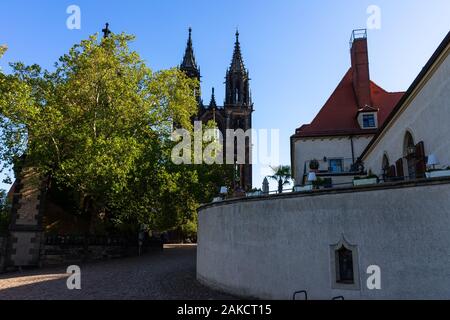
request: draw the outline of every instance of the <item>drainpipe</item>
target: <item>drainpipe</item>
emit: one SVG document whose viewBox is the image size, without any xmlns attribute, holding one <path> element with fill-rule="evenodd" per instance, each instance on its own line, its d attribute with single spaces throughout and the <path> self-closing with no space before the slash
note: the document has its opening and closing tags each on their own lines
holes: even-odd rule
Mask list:
<svg viewBox="0 0 450 320">
<path fill-rule="evenodd" d="M 352 163 L 353 165 L 355 164 L 355 160 L 354 147 L 353 136 L 350 136 L 351 144 L 352 159 Z"/>
</svg>

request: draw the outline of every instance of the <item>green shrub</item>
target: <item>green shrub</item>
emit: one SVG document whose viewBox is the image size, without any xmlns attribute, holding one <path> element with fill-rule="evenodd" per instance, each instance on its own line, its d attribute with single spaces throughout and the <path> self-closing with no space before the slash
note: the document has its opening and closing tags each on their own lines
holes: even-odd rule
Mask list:
<svg viewBox="0 0 450 320">
<path fill-rule="evenodd" d="M 371 179 L 375 178 L 378 179 L 380 178 L 370 170 L 369 170 L 368 174 L 365 176 L 358 176 L 354 177 L 354 180 Z"/>
</svg>

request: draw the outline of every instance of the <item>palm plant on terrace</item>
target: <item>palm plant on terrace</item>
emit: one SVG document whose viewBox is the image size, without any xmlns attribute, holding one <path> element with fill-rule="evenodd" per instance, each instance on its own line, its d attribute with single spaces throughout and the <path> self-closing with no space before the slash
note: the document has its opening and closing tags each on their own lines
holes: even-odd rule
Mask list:
<svg viewBox="0 0 450 320">
<path fill-rule="evenodd" d="M 267 177 L 278 182 L 278 193 L 283 193 L 283 190 L 284 186 L 290 184 L 291 180 L 292 180 L 291 167 L 287 165 L 283 166 L 284 165 L 282 165 L 275 167 L 270 167 L 273 171 L 273 175 Z"/>
</svg>

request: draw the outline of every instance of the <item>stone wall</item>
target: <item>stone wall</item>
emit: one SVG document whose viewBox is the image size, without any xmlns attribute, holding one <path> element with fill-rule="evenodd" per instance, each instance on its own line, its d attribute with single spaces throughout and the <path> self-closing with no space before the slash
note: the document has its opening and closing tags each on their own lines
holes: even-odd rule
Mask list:
<svg viewBox="0 0 450 320">
<path fill-rule="evenodd" d="M 13 196 L 12 215 L 12 219 L 10 229 L 10 238 L 8 252 L 9 255 L 7 264 L 15 267 L 32 266 L 37 266 L 39 262 L 40 245 L 42 242 L 42 216 L 43 202 L 42 204 L 43 185 L 42 180 L 37 172 L 31 168 L 26 168 L 21 171 L 20 175 L 17 179 Z"/>
<path fill-rule="evenodd" d="M 271 299 L 291 299 L 294 291 L 307 290 L 310 298 L 327 300 L 339 296 L 349 299 L 450 299 L 450 254 L 450 179 L 394 183 L 338 190 L 320 190 L 307 194 L 289 194 L 251 199 L 234 200 L 216 203 L 201 208 L 199 215 L 197 270 L 198 279 L 203 283 L 237 295 Z M 344 241 L 354 248 L 355 286 L 341 289 L 335 282 L 334 248 Z M 367 268 L 375 264 L 381 268 L 381 290 L 370 290 L 367 286 Z"/>
<path fill-rule="evenodd" d="M 89 262 L 102 260 L 135 256 L 139 254 L 139 247 L 137 241 L 128 241 L 123 239 L 111 238 L 92 238 L 86 239 L 78 237 L 75 242 L 67 237 L 47 237 L 45 242 L 41 244 L 40 257 L 40 266 L 44 267 L 48 266 L 76 264 L 82 262 Z M 140 249 L 142 254 L 155 250 L 162 250 L 163 246 L 162 242 L 158 240 L 146 240 Z"/>
</svg>

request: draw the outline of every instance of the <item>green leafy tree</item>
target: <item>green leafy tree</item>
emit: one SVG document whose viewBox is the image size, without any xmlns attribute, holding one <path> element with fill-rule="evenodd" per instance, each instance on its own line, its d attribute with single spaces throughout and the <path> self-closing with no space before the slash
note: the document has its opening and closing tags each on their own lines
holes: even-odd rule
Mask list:
<svg viewBox="0 0 450 320">
<path fill-rule="evenodd" d="M 223 173 L 222 166 L 176 166 L 171 162 L 170 155 L 174 143 L 171 139 L 172 122 L 192 131 L 191 119 L 197 109 L 194 88 L 198 86 L 197 81 L 189 79 L 177 69 L 152 72 L 136 52 L 132 51 L 128 45 L 135 37 L 126 34 L 112 35 L 99 41 L 97 34 L 74 46 L 69 53 L 60 58 L 54 72 L 44 71 L 38 65 L 26 66 L 20 63 L 11 64 L 13 71 L 11 75 L 0 75 L 0 159 L 5 167 L 18 163 L 18 159 L 25 159 L 25 165 L 32 167 L 55 184 L 72 191 L 80 197 L 80 210 L 87 210 L 92 213 L 92 218 L 106 217 L 116 224 L 143 224 L 151 228 L 167 230 L 188 222 L 195 222 L 198 205 L 212 196 L 211 177 L 217 179 Z"/>
<path fill-rule="evenodd" d="M 7 46 L 5 45 L 0 45 L 0 58 L 2 57 L 7 50 Z"/>
<path fill-rule="evenodd" d="M 270 179 L 277 181 L 278 185 L 278 193 L 283 193 L 284 186 L 290 184 L 291 180 L 292 180 L 291 167 L 289 166 L 284 166 L 282 165 L 277 167 L 271 168 L 273 171 L 273 175 L 269 176 Z"/>
</svg>

